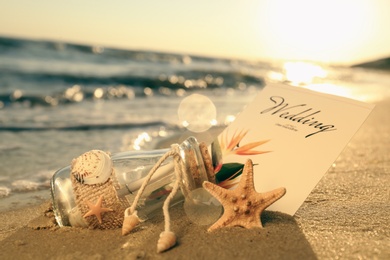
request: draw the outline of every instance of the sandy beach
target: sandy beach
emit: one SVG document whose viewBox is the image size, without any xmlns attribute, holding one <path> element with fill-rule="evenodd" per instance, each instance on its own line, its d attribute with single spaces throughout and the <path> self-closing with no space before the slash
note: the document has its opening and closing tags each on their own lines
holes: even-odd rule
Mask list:
<svg viewBox="0 0 390 260">
<path fill-rule="evenodd" d="M 178 237 L 178 244 L 170 250 L 160 254 L 156 253 L 156 246 L 159 234 L 164 227 L 162 214 L 140 225 L 128 236 L 121 236 L 121 230 L 93 230 L 74 228 L 59 228 L 53 220 L 49 202 L 36 206 L 10 212 L 0 213 L 0 259 L 261 259 L 390 259 L 390 130 L 390 99 L 378 103 L 370 116 L 295 215 L 291 216 L 282 213 L 266 211 L 261 217 L 264 228 L 247 230 L 239 227 L 221 229 L 208 234 L 206 226 L 200 226 L 190 222 L 180 204 L 171 210 L 172 228 Z"/>
</svg>

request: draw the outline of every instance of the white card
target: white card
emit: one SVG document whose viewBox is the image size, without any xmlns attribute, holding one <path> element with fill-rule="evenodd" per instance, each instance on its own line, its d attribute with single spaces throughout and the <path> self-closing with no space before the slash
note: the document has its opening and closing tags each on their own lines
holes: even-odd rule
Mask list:
<svg viewBox="0 0 390 260">
<path fill-rule="evenodd" d="M 252 159 L 254 166 L 254 181 L 257 192 L 266 192 L 281 187 L 286 187 L 287 194 L 267 209 L 282 212 L 292 215 L 294 214 L 330 167 L 373 109 L 374 105 L 341 97 L 320 93 L 297 87 L 280 84 L 269 84 L 258 95 L 219 136 L 213 143 L 211 147 L 213 160 L 218 172 L 216 176 L 222 186 L 230 188 L 240 179 L 230 176 L 236 172 L 240 175 L 240 170 L 247 159 Z"/>
</svg>

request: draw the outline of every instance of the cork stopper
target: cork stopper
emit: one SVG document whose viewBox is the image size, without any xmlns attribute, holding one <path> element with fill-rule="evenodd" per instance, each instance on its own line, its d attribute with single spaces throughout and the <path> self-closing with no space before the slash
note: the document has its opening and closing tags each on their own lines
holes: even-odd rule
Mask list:
<svg viewBox="0 0 390 260">
<path fill-rule="evenodd" d="M 207 176 L 207 179 L 209 182 L 216 183 L 216 181 L 213 164 L 212 165 L 212 161 L 207 145 L 203 142 L 199 144 L 199 146 L 201 154 L 205 168 Z"/>
</svg>

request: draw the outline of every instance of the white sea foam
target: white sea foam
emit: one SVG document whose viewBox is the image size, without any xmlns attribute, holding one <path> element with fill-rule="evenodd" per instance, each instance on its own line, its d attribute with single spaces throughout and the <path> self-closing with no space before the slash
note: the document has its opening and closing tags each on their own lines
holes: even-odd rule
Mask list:
<svg viewBox="0 0 390 260">
<path fill-rule="evenodd" d="M 7 187 L 3 186 L 0 186 L 0 198 L 6 197 L 9 196 L 10 192 L 11 194 L 11 189 Z"/>
<path fill-rule="evenodd" d="M 12 183 L 13 190 L 18 191 L 29 191 L 38 190 L 41 185 L 37 182 L 26 180 L 17 180 L 13 182 Z"/>
</svg>

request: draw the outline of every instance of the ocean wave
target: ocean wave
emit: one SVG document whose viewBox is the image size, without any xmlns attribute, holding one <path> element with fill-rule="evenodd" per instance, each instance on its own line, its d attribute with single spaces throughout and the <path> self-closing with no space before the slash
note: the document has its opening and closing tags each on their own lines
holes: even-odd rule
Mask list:
<svg viewBox="0 0 390 260">
<path fill-rule="evenodd" d="M 2 69 L 0 72 L 0 77 L 7 78 L 11 81 L 14 79 L 22 79 L 23 81 L 36 82 L 36 84 L 49 83 L 53 84 L 58 83 L 72 85 L 76 84 L 88 86 L 89 85 L 97 86 L 106 85 L 123 85 L 135 87 L 148 87 L 154 89 L 161 87 L 173 89 L 205 88 L 236 87 L 241 83 L 249 84 L 264 85 L 264 79 L 257 76 L 232 71 L 228 72 L 204 70 L 190 70 L 170 75 L 161 74 L 157 77 L 130 75 L 99 75 L 87 74 L 63 73 L 57 72 L 43 71 L 39 72 L 23 71 L 8 69 Z"/>
<path fill-rule="evenodd" d="M 144 128 L 153 126 L 157 126 L 168 127 L 169 125 L 162 121 L 151 121 L 153 122 L 130 123 L 126 123 L 104 124 L 84 124 L 65 126 L 42 126 L 44 127 L 38 126 L 0 126 L 0 131 L 10 131 L 14 132 L 33 131 L 48 131 L 52 130 L 59 131 L 81 131 L 98 130 L 121 129 Z M 172 126 L 169 127 L 172 128 Z"/>
<path fill-rule="evenodd" d="M 15 104 L 21 104 L 26 107 L 35 106 L 54 106 L 94 99 L 108 99 L 145 97 L 153 94 L 165 96 L 183 96 L 183 93 L 207 89 L 212 91 L 216 89 L 235 89 L 242 90 L 250 86 L 261 87 L 265 85 L 263 76 L 258 73 L 266 65 L 246 63 L 244 61 L 204 57 L 192 55 L 153 52 L 147 51 L 125 50 L 67 43 L 28 40 L 0 37 L 0 54 L 2 58 L 0 62 L 0 109 Z"/>
<path fill-rule="evenodd" d="M 212 83 L 212 79 L 185 80 L 175 76 L 164 79 L 137 79 L 134 77 L 128 77 L 127 79 L 132 81 L 132 85 L 138 85 L 141 87 L 131 87 L 121 84 L 120 81 L 116 81 L 116 85 L 100 86 L 97 83 L 92 86 L 88 86 L 75 84 L 68 87 L 64 87 L 64 91 L 59 92 L 40 94 L 32 94 L 27 90 L 17 89 L 10 93 L 4 93 L 0 94 L 0 109 L 18 103 L 28 107 L 37 106 L 55 106 L 63 104 L 76 103 L 87 100 L 106 99 L 110 100 L 115 99 L 131 99 L 153 95 L 172 96 L 183 96 L 185 93 L 207 88 L 216 89 L 222 89 L 229 90 L 230 88 L 220 86 L 226 81 L 221 77 L 216 77 Z M 242 80 L 231 80 L 232 88 L 241 91 L 248 86 L 263 87 L 265 82 L 261 79 L 247 76 L 241 76 Z M 88 84 L 92 84 L 90 80 Z M 84 82 L 82 80 L 77 82 Z M 37 79 L 37 85 L 39 80 Z"/>
<path fill-rule="evenodd" d="M 34 191 L 42 190 L 46 190 L 50 188 L 50 180 L 53 174 L 53 172 L 44 170 L 45 171 L 40 171 L 30 176 L 14 180 L 9 183 L 4 186 L 0 187 L 0 195 L 2 191 L 1 187 L 2 189 L 3 187 L 3 193 L 6 197 L 13 193 L 20 193 Z"/>
<path fill-rule="evenodd" d="M 0 198 L 6 197 L 10 195 L 11 191 L 11 189 L 5 186 L 0 186 Z"/>
<path fill-rule="evenodd" d="M 38 190 L 42 188 L 49 188 L 49 186 L 47 182 L 41 183 L 36 181 L 26 180 L 17 180 L 13 182 L 12 183 L 12 191 L 24 192 L 25 191 L 33 191 Z"/>
<path fill-rule="evenodd" d="M 36 191 L 43 190 L 48 190 L 50 187 L 50 180 L 48 177 L 46 180 L 39 182 L 40 181 L 24 180 L 17 180 L 11 183 L 10 187 L 4 186 L 0 186 L 0 198 L 4 198 L 8 197 L 12 194 L 13 194 Z"/>
<path fill-rule="evenodd" d="M 56 41 L 48 41 L 3 37 L 0 36 L 0 52 L 6 53 L 10 51 L 29 50 L 35 50 L 29 54 L 36 54 L 41 56 L 45 53 L 51 55 L 55 52 L 63 56 L 82 55 L 84 59 L 91 57 L 95 58 L 100 56 L 102 62 L 114 59 L 118 61 L 123 60 L 133 60 L 139 62 L 147 61 L 152 62 L 180 64 L 188 64 L 192 62 L 204 62 L 211 63 L 216 62 L 229 64 L 233 61 L 229 59 L 209 57 L 203 56 L 174 53 L 140 50 L 131 50 L 115 48 L 108 48 L 101 45 L 93 45 L 79 44 Z"/>
</svg>

